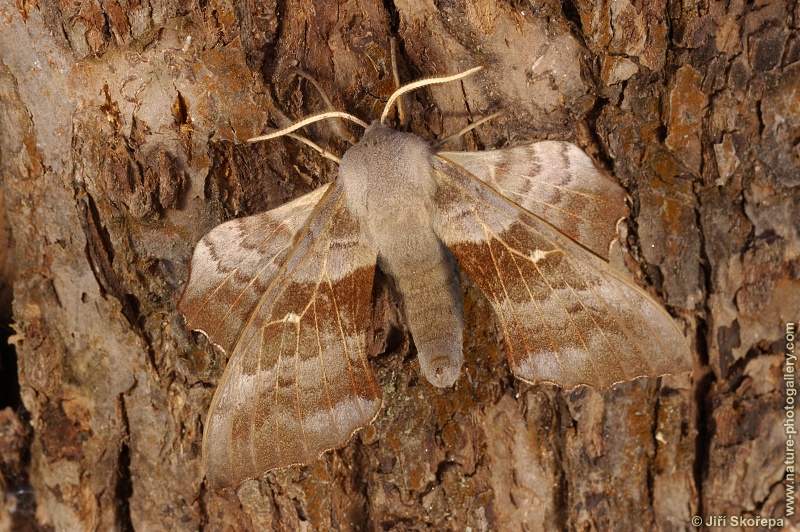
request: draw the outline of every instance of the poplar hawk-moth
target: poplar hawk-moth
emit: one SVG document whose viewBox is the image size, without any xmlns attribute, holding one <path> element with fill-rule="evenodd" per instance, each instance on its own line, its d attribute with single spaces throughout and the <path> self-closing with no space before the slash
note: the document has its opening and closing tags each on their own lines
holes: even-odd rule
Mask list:
<svg viewBox="0 0 800 532">
<path fill-rule="evenodd" d="M 197 243 L 180 307 L 189 328 L 201 331 L 231 356 L 210 406 L 203 438 L 203 458 L 209 482 L 218 486 L 233 485 L 277 467 L 312 461 L 322 452 L 343 445 L 356 431 L 376 418 L 381 402 L 380 390 L 365 353 L 365 333 L 370 321 L 372 289 L 376 265 L 393 281 L 425 377 L 436 387 L 453 385 L 462 370 L 462 295 L 455 266 L 462 268 L 491 302 L 502 330 L 509 367 L 516 377 L 528 383 L 550 382 L 568 389 L 582 384 L 604 389 L 616 382 L 690 370 L 692 361 L 683 335 L 660 304 L 608 263 L 610 243 L 616 238 L 618 222 L 628 215 L 625 191 L 574 144 L 556 141 L 535 142 L 518 147 L 480 152 L 437 152 L 419 136 L 391 129 L 378 120 L 367 126 L 361 139 L 341 157 L 338 179 L 278 208 L 217 226 Z"/>
</svg>

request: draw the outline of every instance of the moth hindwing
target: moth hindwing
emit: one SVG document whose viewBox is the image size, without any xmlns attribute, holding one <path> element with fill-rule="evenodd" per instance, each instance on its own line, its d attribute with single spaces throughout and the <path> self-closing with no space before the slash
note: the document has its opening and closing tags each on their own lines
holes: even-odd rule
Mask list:
<svg viewBox="0 0 800 532">
<path fill-rule="evenodd" d="M 222 224 L 200 239 L 191 262 L 189 279 L 178 307 L 190 328 L 199 330 L 231 356 L 208 411 L 203 440 L 203 458 L 208 480 L 215 486 L 233 485 L 277 467 L 309 462 L 325 451 L 343 445 L 355 431 L 373 421 L 381 405 L 380 391 L 366 356 L 365 332 L 371 315 L 371 292 L 376 265 L 393 280 L 426 378 L 435 386 L 448 387 L 459 377 L 462 365 L 462 305 L 457 266 L 465 270 L 490 301 L 502 327 L 510 369 L 519 378 L 529 383 L 549 382 L 568 388 L 583 384 L 604 388 L 622 380 L 688 371 L 692 362 L 683 336 L 665 310 L 626 276 L 608 264 L 608 250 L 619 220 L 627 215 L 624 190 L 594 166 L 586 154 L 570 143 L 547 141 L 497 151 L 436 153 L 421 137 L 393 130 L 377 121 L 366 127 L 362 138 L 342 156 L 337 180 L 272 211 Z M 344 116 L 358 121 L 345 113 L 325 113 L 319 117 Z"/>
</svg>

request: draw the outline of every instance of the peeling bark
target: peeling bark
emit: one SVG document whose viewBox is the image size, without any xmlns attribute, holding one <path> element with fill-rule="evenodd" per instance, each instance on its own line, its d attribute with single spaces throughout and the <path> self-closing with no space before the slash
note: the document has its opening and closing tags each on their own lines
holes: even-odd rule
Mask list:
<svg viewBox="0 0 800 532">
<path fill-rule="evenodd" d="M 689 529 L 692 515 L 785 516 L 783 326 L 800 318 L 800 33 L 800 7 L 791 2 L 532 2 L 373 1 L 195 2 L 93 0 L 75 3 L 3 3 L 0 10 L 0 310 L 15 350 L 3 355 L 0 419 L 0 528 L 109 529 L 465 529 Z M 272 208 L 335 177 L 335 165 L 288 139 L 248 146 L 243 140 L 325 107 L 318 93 L 292 71 L 301 69 L 319 80 L 337 107 L 369 120 L 376 117 L 392 89 L 390 38 L 397 37 L 403 81 L 486 66 L 479 76 L 415 93 L 407 99 L 413 131 L 430 140 L 441 138 L 498 109 L 505 115 L 462 138 L 462 149 L 489 149 L 547 137 L 575 141 L 620 180 L 633 201 L 626 265 L 677 317 L 697 358 L 693 375 L 638 380 L 601 393 L 521 384 L 508 372 L 491 307 L 465 279 L 465 373 L 453 389 L 433 389 L 420 375 L 410 341 L 384 283 L 378 283 L 370 351 L 385 401 L 380 417 L 345 445 L 310 464 L 273 472 L 233 490 L 214 492 L 204 485 L 199 450 L 205 414 L 226 357 L 184 326 L 175 309 L 195 242 L 220 221 Z M 307 136 L 339 154 L 347 147 L 324 122 L 307 128 Z"/>
</svg>

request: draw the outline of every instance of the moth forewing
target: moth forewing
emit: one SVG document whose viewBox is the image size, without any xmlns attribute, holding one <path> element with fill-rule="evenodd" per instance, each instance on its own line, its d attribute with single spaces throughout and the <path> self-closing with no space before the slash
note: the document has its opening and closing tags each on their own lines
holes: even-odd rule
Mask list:
<svg viewBox="0 0 800 532">
<path fill-rule="evenodd" d="M 443 158 L 433 160 L 434 175 L 438 179 L 436 231 L 464 269 L 492 303 L 504 333 L 509 364 L 516 377 L 531 383 L 550 382 L 568 389 L 583 384 L 603 389 L 617 382 L 643 376 L 655 376 L 691 370 L 691 358 L 685 340 L 672 319 L 656 301 L 600 257 L 547 222 L 532 214 L 463 168 Z M 584 230 L 579 224 L 574 233 L 595 235 L 593 229 Z M 490 153 L 483 164 L 491 166 L 497 155 Z M 483 174 L 492 175 L 498 170 L 490 168 Z M 608 250 L 608 240 L 604 245 L 597 248 Z"/>
<path fill-rule="evenodd" d="M 359 222 L 351 216 L 344 204 L 341 187 L 334 183 L 314 210 L 274 279 L 262 295 L 234 344 L 230 359 L 210 406 L 203 437 L 203 459 L 209 481 L 216 486 L 228 486 L 259 475 L 270 469 L 311 461 L 324 451 L 341 446 L 358 429 L 372 421 L 380 407 L 380 392 L 366 357 L 364 337 L 371 313 L 371 295 L 376 253 L 363 242 Z"/>
<path fill-rule="evenodd" d="M 329 187 L 325 185 L 312 192 L 270 211 L 224 223 L 216 227 L 202 238 L 195 248 L 189 271 L 189 277 L 177 308 L 184 316 L 188 328 L 203 332 L 211 342 L 230 354 L 236 341 L 294 246 L 297 235 L 307 223 L 309 218 Z"/>
<path fill-rule="evenodd" d="M 455 163 L 522 208 L 553 226 L 561 232 L 605 259 L 608 259 L 609 246 L 616 236 L 616 226 L 618 221 L 628 216 L 629 212 L 625 201 L 626 191 L 606 174 L 598 169 L 589 157 L 578 147 L 571 143 L 559 141 L 542 141 L 506 149 L 478 152 L 438 152 L 438 156 Z"/>
</svg>

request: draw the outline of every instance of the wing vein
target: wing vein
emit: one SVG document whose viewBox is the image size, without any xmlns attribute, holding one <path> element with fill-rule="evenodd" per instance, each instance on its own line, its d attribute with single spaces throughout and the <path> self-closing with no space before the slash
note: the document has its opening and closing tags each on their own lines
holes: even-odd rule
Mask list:
<svg viewBox="0 0 800 532">
<path fill-rule="evenodd" d="M 250 402 L 252 405 L 250 419 L 250 441 L 251 461 L 252 465 L 256 463 L 255 450 L 255 445 L 254 447 L 256 428 L 255 430 L 256 411 L 259 405 L 257 399 Z M 262 328 L 259 332 L 258 361 L 255 375 L 257 380 L 261 373 L 263 353 L 265 328 Z"/>
<path fill-rule="evenodd" d="M 336 321 L 342 342 L 343 346 L 343 351 L 348 370 L 348 374 L 350 381 L 351 390 L 356 398 L 356 403 L 363 419 L 365 413 L 362 405 L 362 401 L 358 393 L 356 382 L 347 342 L 347 336 L 342 322 L 337 299 L 334 294 L 333 303 L 337 320 Z"/>
<path fill-rule="evenodd" d="M 341 431 L 336 419 L 330 392 L 324 358 L 322 355 L 323 351 L 322 344 L 319 334 L 319 326 L 317 320 L 317 315 L 315 311 L 315 326 L 317 333 L 318 354 L 322 373 L 325 394 L 333 425 L 335 427 L 337 434 L 341 434 Z M 334 293 L 332 284 L 326 270 L 323 278 L 332 296 L 332 300 L 335 301 Z M 337 320 L 337 324 L 340 319 L 337 312 L 335 312 Z"/>
<path fill-rule="evenodd" d="M 308 308 L 307 306 L 296 325 L 297 330 L 296 337 L 295 357 L 294 355 L 295 367 L 294 366 L 295 375 L 295 392 L 297 409 L 298 421 L 302 437 L 306 458 L 308 455 L 308 441 L 304 424 L 300 391 L 299 372 L 300 350 L 300 325 L 305 317 Z"/>
<path fill-rule="evenodd" d="M 559 347 L 552 334 L 551 328 L 543 318 L 543 314 L 539 306 L 536 302 L 527 279 L 523 275 L 518 262 L 514 255 L 521 257 L 528 263 L 533 265 L 540 277 L 547 287 L 550 294 L 561 308 L 562 308 L 584 349 L 588 352 L 588 347 L 585 340 L 562 299 L 557 294 L 549 280 L 536 263 L 518 251 L 496 235 L 498 240 L 510 251 L 514 264 L 518 271 L 532 302 L 533 302 L 552 347 L 558 364 L 562 371 L 562 374 L 567 374 L 560 357 L 558 356 L 560 352 Z M 528 349 L 527 338 L 525 338 L 526 352 L 529 356 L 532 352 Z M 553 245 L 554 249 L 564 254 L 564 252 L 558 246 Z"/>
<path fill-rule="evenodd" d="M 513 259 L 513 254 L 518 252 L 507 245 L 503 239 L 494 231 L 478 213 L 476 208 L 470 207 L 475 217 L 480 221 L 484 231 L 484 235 L 487 236 L 487 245 L 494 269 L 500 282 L 506 300 L 511 301 L 509 294 L 496 258 L 493 250 L 491 246 L 492 237 L 502 245 L 512 252 L 512 261 Z M 555 353 L 557 350 L 557 345 L 548 326 L 542 316 L 541 310 L 532 297 L 530 298 L 533 303 L 542 324 L 546 328 L 546 333 Z M 524 329 L 520 325 L 519 318 L 515 312 L 511 312 L 511 316 L 522 338 L 526 354 L 530 354 L 530 351 L 527 337 L 523 333 Z M 531 296 L 530 288 L 525 280 L 515 260 L 514 263 L 526 285 L 526 289 Z M 557 360 L 559 364 L 563 371 L 563 367 L 560 360 Z M 498 313 L 500 316 L 504 313 Z"/>
<path fill-rule="evenodd" d="M 511 252 L 511 257 L 524 284 L 527 292 L 550 342 L 556 360 L 561 370 L 562 374 L 566 374 L 565 369 L 558 354 L 558 345 L 552 333 L 552 328 L 547 324 L 540 306 L 533 296 L 532 290 L 528 281 L 523 274 L 516 257 L 514 255 L 523 256 L 510 247 L 504 241 L 500 240 Z M 533 263 L 534 268 L 547 285 L 552 296 L 558 299 L 546 278 L 541 272 L 537 265 Z M 530 355 L 531 351 L 528 346 L 527 338 L 525 338 L 526 354 Z"/>
<path fill-rule="evenodd" d="M 629 330 L 631 329 L 623 327 L 621 322 L 618 319 L 616 313 L 609 311 L 608 313 L 613 316 L 615 321 L 617 321 L 621 332 L 637 350 L 641 354 L 642 352 L 638 342 L 630 335 Z M 639 317 L 634 306 L 630 302 L 629 298 L 623 293 L 621 291 L 617 283 L 608 283 L 618 295 L 620 301 L 624 301 L 628 308 L 634 310 L 633 314 Z M 640 318 L 639 322 L 651 333 L 647 336 L 652 339 L 654 338 L 664 352 L 668 352 L 661 341 L 660 335 L 654 331 L 647 320 L 641 320 Z M 647 361 L 646 357 L 639 356 L 640 359 Z M 603 305 L 607 307 L 605 300 Z M 627 374 L 623 367 L 623 373 Z M 649 362 L 646 363 L 650 366 Z M 601 272 L 603 275 L 605 272 Z"/>
<path fill-rule="evenodd" d="M 281 367 L 281 363 L 285 345 L 285 338 L 287 323 L 286 319 L 284 319 L 281 329 L 281 339 L 275 366 L 274 407 L 277 412 L 279 405 L 280 377 Z M 279 461 L 282 453 L 280 445 L 281 437 L 281 433 L 279 420 L 279 416 L 275 415 L 274 417 L 275 423 L 275 447 L 276 455 Z"/>
<path fill-rule="evenodd" d="M 532 202 L 537 203 L 561 212 L 570 217 L 576 219 L 603 230 L 607 228 L 607 224 L 602 222 L 598 222 L 593 219 L 583 217 L 571 211 L 558 207 L 551 203 L 537 199 L 529 195 L 510 190 L 507 191 L 503 189 L 502 193 L 511 199 L 509 196 L 514 195 L 514 196 L 524 198 Z"/>
<path fill-rule="evenodd" d="M 292 260 L 300 247 L 300 243 L 304 241 L 311 226 L 322 209 L 325 208 L 333 196 L 338 195 L 337 202 L 341 196 L 341 188 L 336 181 L 327 188 L 321 198 L 314 207 L 312 211 L 301 229 L 293 240 L 292 250 L 280 267 L 276 273 L 269 286 L 254 307 L 254 309 L 259 309 L 264 305 L 268 298 L 271 298 L 273 303 L 286 291 L 289 283 L 284 282 L 280 286 L 281 290 L 280 293 L 273 293 L 273 289 L 278 279 L 283 278 L 292 278 L 294 274 L 305 262 L 309 254 L 305 253 L 297 262 L 291 270 L 287 270 L 287 266 Z M 252 325 L 258 310 L 252 312 L 247 323 L 242 331 L 247 329 Z M 233 349 L 235 352 L 242 335 L 240 334 Z"/>
<path fill-rule="evenodd" d="M 203 302 L 199 305 L 198 312 L 206 308 L 207 306 L 222 288 L 225 284 L 232 280 L 235 274 L 239 271 L 241 266 L 237 266 L 226 276 L 222 280 L 213 290 L 209 291 L 208 295 Z M 239 301 L 246 291 L 269 265 L 274 263 L 270 260 L 264 267 L 258 270 L 255 275 L 251 276 L 250 280 L 239 293 L 233 302 L 229 305 L 227 310 L 218 321 L 217 326 L 223 322 L 225 317 L 229 314 L 237 302 Z M 278 225 L 275 229 L 260 242 L 258 246 L 254 246 L 247 256 L 239 264 L 244 263 L 256 254 L 259 247 L 265 242 L 274 237 L 282 226 Z M 276 257 L 292 245 L 290 239 L 290 243 L 282 247 L 272 258 Z"/>
<path fill-rule="evenodd" d="M 538 179 L 530 175 L 517 172 L 508 171 L 508 175 L 522 178 L 545 186 L 564 191 L 570 194 L 578 195 L 601 204 L 609 204 L 601 195 L 595 195 L 558 184 L 546 180 Z M 495 181 L 504 194 L 507 188 L 501 185 L 499 181 L 495 177 Z M 522 196 L 529 197 L 526 194 Z"/>
</svg>

